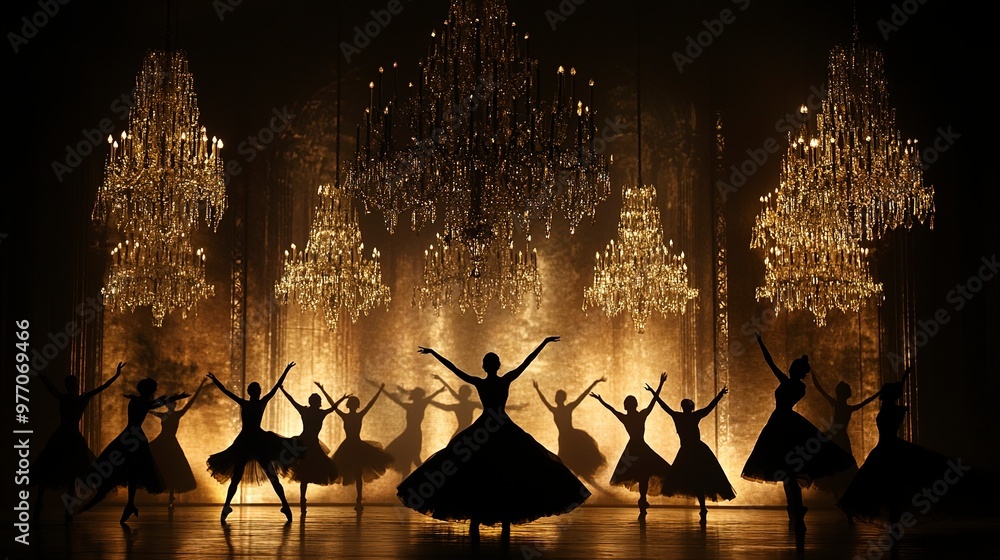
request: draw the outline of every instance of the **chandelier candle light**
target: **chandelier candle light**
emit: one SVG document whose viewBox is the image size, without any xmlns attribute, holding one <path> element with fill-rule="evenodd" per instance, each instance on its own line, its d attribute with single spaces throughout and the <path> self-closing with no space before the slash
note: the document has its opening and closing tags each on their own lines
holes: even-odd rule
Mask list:
<svg viewBox="0 0 1000 560">
<path fill-rule="evenodd" d="M 205 127 L 199 124 L 199 110 L 187 59 L 183 51 L 149 50 L 136 80 L 135 103 L 129 112 L 128 127 L 117 140 L 109 136 L 109 155 L 102 184 L 98 190 L 92 217 L 103 226 L 114 227 L 127 241 L 112 249 L 112 263 L 102 292 L 111 308 L 117 311 L 147 306 L 152 307 L 155 326 L 162 326 L 164 315 L 180 308 L 183 316 L 197 309 L 198 302 L 214 294 L 213 287 L 205 283 L 205 255 L 201 249 L 193 251 L 190 236 L 203 223 L 215 232 L 226 208 L 226 194 L 221 150 L 224 142 L 216 137 L 209 138 Z"/>
</svg>

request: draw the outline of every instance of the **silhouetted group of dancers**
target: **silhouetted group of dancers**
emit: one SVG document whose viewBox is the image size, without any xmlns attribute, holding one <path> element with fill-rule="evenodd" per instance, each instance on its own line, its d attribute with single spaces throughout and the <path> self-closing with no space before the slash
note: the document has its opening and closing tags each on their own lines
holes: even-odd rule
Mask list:
<svg viewBox="0 0 1000 560">
<path fill-rule="evenodd" d="M 210 372 L 206 377 L 240 408 L 242 427 L 231 446 L 208 457 L 207 469 L 217 481 L 229 484 L 220 519 L 225 525 L 238 485 L 270 483 L 280 500 L 287 521 L 293 517 L 281 483 L 282 478 L 300 483 L 300 513 L 306 514 L 308 484 L 355 486 L 357 514 L 362 513 L 362 487 L 394 468 L 405 476 L 396 489 L 397 497 L 405 506 L 440 520 L 468 523 L 470 536 L 478 540 L 480 525 L 500 525 L 502 539 L 509 539 L 510 526 L 572 511 L 592 495 L 581 479 L 596 487 L 595 474 L 608 463 L 589 433 L 573 427 L 572 412 L 590 395 L 609 410 L 630 436 L 609 481 L 638 494 L 639 520 L 645 520 L 650 496 L 687 497 L 698 501 L 702 526 L 707 522 L 706 501 L 733 500 L 736 494 L 716 455 L 700 438 L 699 422 L 712 412 L 728 391 L 724 386 L 707 406 L 696 410 L 694 401 L 685 398 L 675 410 L 659 396 L 668 376 L 663 372 L 655 389 L 647 384 L 650 400 L 641 410 L 636 396 L 626 396 L 622 413 L 593 391 L 605 378 L 596 380 L 571 402 L 561 389 L 550 404 L 536 381 L 533 385 L 559 430 L 558 453 L 551 452 L 516 424 L 507 413 L 509 388 L 547 345 L 560 339 L 545 338 L 517 367 L 500 376 L 501 359 L 490 352 L 482 360 L 485 377 L 470 375 L 430 348 L 419 347 L 419 353 L 431 355 L 465 384 L 456 391 L 438 375 L 443 387 L 429 394 L 422 388 L 398 388 L 408 401 L 385 390 L 385 385 L 368 380 L 378 390 L 362 408 L 359 397 L 345 394 L 335 401 L 319 382 L 307 405 L 298 403 L 282 386 L 295 362 L 289 363 L 273 387 L 263 395 L 260 383 L 250 382 L 242 399 Z M 833 493 L 848 519 L 893 524 L 914 508 L 916 497 L 943 477 L 954 486 L 980 474 L 949 458 L 901 439 L 898 434 L 907 408 L 899 403 L 909 371 L 858 404 L 850 404 L 851 386 L 841 381 L 830 396 L 814 375 L 813 384 L 834 409 L 828 430 L 822 430 L 792 409 L 806 393 L 805 378 L 811 371 L 807 355 L 794 359 L 786 373 L 776 365 L 758 333 L 757 338 L 766 363 L 779 382 L 774 392 L 775 406 L 742 469 L 743 479 L 784 485 L 790 529 L 801 547 L 806 532 L 802 488 L 814 485 Z M 119 362 L 116 374 L 102 385 L 81 395 L 77 378 L 68 375 L 63 393 L 42 376 L 38 377 L 59 402 L 60 424 L 32 467 L 40 487 L 34 513 L 41 515 L 45 488 L 62 490 L 66 520 L 95 506 L 117 487 L 127 487 L 128 497 L 120 522 L 139 515 L 134 499 L 138 488 L 153 494 L 169 492 L 169 507 L 173 507 L 175 494 L 195 489 L 195 478 L 177 438 L 178 423 L 204 389 L 205 379 L 193 394 L 156 395 L 157 381 L 142 378 L 128 397 L 126 428 L 95 458 L 78 427 L 88 402 L 120 377 L 124 364 Z M 406 429 L 386 447 L 361 438 L 362 421 L 382 393 L 406 411 Z M 854 457 L 847 429 L 852 414 L 877 398 L 881 403 L 876 419 L 879 441 L 859 468 Z M 459 425 L 447 446 L 421 461 L 421 425 L 427 405 L 455 413 Z M 657 404 L 672 419 L 681 444 L 671 464 L 644 441 L 646 420 Z M 279 389 L 302 418 L 302 433 L 289 439 L 260 427 L 265 408 Z M 342 421 L 346 438 L 334 452 L 318 438 L 326 417 L 335 411 Z M 947 499 L 934 500 L 935 511 L 945 514 L 966 507 L 962 492 L 950 492 Z M 141 427 L 149 413 L 160 418 L 161 433 L 150 443 Z M 456 399 L 451 405 L 433 400 L 445 390 Z M 87 494 L 86 502 L 79 498 L 82 484 Z M 472 398 L 471 385 L 478 393 L 478 402 Z"/>
</svg>

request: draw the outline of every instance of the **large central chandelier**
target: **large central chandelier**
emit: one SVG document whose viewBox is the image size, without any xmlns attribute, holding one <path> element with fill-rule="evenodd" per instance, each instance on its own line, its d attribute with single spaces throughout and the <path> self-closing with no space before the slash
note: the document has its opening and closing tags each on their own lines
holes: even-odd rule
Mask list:
<svg viewBox="0 0 1000 560">
<path fill-rule="evenodd" d="M 415 231 L 440 220 L 443 224 L 435 248 L 428 250 L 423 284 L 415 294 L 414 304 L 456 301 L 449 292 L 477 293 L 482 300 L 464 307 L 479 308 L 499 299 L 503 307 L 516 308 L 518 304 L 504 298 L 538 290 L 529 285 L 538 281 L 534 252 L 520 248 L 527 243 L 532 223 L 542 222 L 548 236 L 554 215 L 563 215 L 572 233 L 584 219 L 593 218 L 598 205 L 608 196 L 609 182 L 606 160 L 595 147 L 596 127 L 593 106 L 593 81 L 578 84 L 576 69 L 556 69 L 554 91 L 543 101 L 539 63 L 530 58 L 529 35 L 518 32 L 502 0 L 475 2 L 453 0 L 442 30 L 432 32 L 432 47 L 427 57 L 419 62 L 419 75 L 400 95 L 395 63 L 389 75 L 380 68 L 377 81 L 370 84 L 369 106 L 356 132 L 356 152 L 345 183 L 369 209 L 383 212 L 390 233 L 397 227 L 401 215 L 409 211 L 411 227 Z M 511 247 L 516 246 L 525 260 L 521 265 Z"/>
<path fill-rule="evenodd" d="M 674 253 L 672 240 L 664 246 L 662 227 L 655 186 L 642 183 L 642 168 L 641 58 L 637 47 L 636 82 L 637 149 L 637 186 L 623 188 L 623 199 L 617 234 L 617 243 L 613 239 L 607 246 L 603 255 L 596 253 L 593 285 L 585 289 L 583 309 L 601 308 L 609 318 L 626 312 L 630 314 L 636 332 L 642 334 L 654 309 L 664 316 L 671 313 L 685 313 L 688 302 L 698 297 L 698 290 L 690 286 L 683 251 L 678 254 Z"/>
<path fill-rule="evenodd" d="M 281 304 L 296 303 L 304 310 L 322 310 L 328 327 L 332 331 L 336 329 L 342 312 L 346 313 L 353 323 L 379 305 L 389 306 L 390 290 L 383 284 L 379 260 L 380 254 L 376 248 L 372 250 L 370 259 L 363 257 L 364 246 L 351 198 L 339 188 L 326 184 L 318 189 L 319 199 L 305 248 L 300 252 L 293 243 L 290 251 L 286 251 L 282 275 L 275 285 L 275 293 Z"/>
<path fill-rule="evenodd" d="M 199 124 L 199 111 L 186 56 L 183 52 L 150 50 L 136 79 L 135 104 L 130 108 L 127 130 L 118 138 L 108 137 L 110 151 L 102 184 L 98 190 L 92 217 L 102 225 L 116 228 L 126 241 L 112 250 L 112 261 L 102 293 L 111 309 L 118 311 L 150 306 L 156 326 L 161 326 L 165 315 L 179 308 L 184 316 L 196 310 L 199 302 L 213 295 L 213 288 L 205 282 L 205 254 L 192 248 L 191 235 L 202 223 L 215 231 L 226 208 L 226 194 L 221 150 L 224 142 L 214 137 L 209 139 L 206 129 Z"/>
</svg>

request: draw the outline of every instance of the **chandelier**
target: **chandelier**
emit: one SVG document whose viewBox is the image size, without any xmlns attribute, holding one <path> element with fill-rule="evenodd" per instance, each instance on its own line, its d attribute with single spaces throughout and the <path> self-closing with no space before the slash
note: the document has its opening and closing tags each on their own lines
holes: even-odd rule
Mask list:
<svg viewBox="0 0 1000 560">
<path fill-rule="evenodd" d="M 393 233 L 403 213 L 411 212 L 410 225 L 415 232 L 440 219 L 443 223 L 435 249 L 427 252 L 424 284 L 415 292 L 414 304 L 457 301 L 450 291 L 500 298 L 520 294 L 541 290 L 532 286 L 539 280 L 532 250 L 520 249 L 525 262 L 520 266 L 511 246 L 526 246 L 532 224 L 542 222 L 548 237 L 555 214 L 564 216 L 572 234 L 583 220 L 594 217 L 597 205 L 608 196 L 609 180 L 606 161 L 595 147 L 596 130 L 592 80 L 578 84 L 576 69 L 557 68 L 552 96 L 543 101 L 539 63 L 531 58 L 529 36 L 518 32 L 502 0 L 471 2 L 453 0 L 441 32 L 433 31 L 429 55 L 419 63 L 418 77 L 400 96 L 396 63 L 391 67 L 391 77 L 380 67 L 377 82 L 370 82 L 369 106 L 356 130 L 356 154 L 346 174 L 346 186 L 370 210 L 383 212 L 388 230 Z M 500 306 L 516 309 L 518 305 L 505 299 Z M 468 307 L 488 305 L 488 299 Z"/>
<path fill-rule="evenodd" d="M 102 294 L 107 307 L 117 313 L 132 312 L 138 307 L 151 307 L 154 325 L 160 328 L 166 315 L 178 308 L 186 319 L 189 312 L 197 313 L 199 302 L 214 295 L 214 287 L 205 281 L 205 252 L 201 249 L 193 250 L 186 236 L 171 238 L 155 235 L 130 237 L 111 250 L 111 265 Z"/>
<path fill-rule="evenodd" d="M 817 117 L 815 138 L 818 142 L 817 173 L 813 179 L 819 187 L 837 189 L 845 202 L 851 235 L 863 243 L 875 241 L 889 231 L 902 227 L 909 227 L 929 219 L 933 228 L 934 188 L 924 186 L 920 153 L 914 140 L 903 140 L 896 126 L 895 111 L 889 104 L 882 53 L 876 47 L 860 44 L 856 27 L 850 47 L 836 46 L 830 52 L 828 70 L 828 94 Z"/>
<path fill-rule="evenodd" d="M 380 305 L 388 306 L 390 299 L 390 289 L 383 284 L 379 262 L 380 254 L 376 248 L 372 250 L 370 260 L 363 256 L 364 246 L 351 198 L 343 190 L 331 185 L 325 185 L 318 188 L 318 201 L 305 250 L 299 251 L 293 243 L 290 251 L 285 251 L 282 276 L 275 284 L 275 293 L 281 304 L 296 303 L 302 308 L 314 311 L 322 309 L 328 328 L 332 331 L 337 328 L 342 309 L 354 323 L 372 309 Z"/>
<path fill-rule="evenodd" d="M 414 288 L 412 304 L 421 309 L 430 305 L 438 315 L 442 306 L 457 304 L 463 315 L 469 308 L 474 311 L 478 323 L 482 323 L 491 302 L 496 301 L 501 307 L 513 313 L 519 310 L 525 296 L 534 296 L 536 308 L 540 305 L 541 293 L 541 283 L 537 268 L 537 254 L 530 246 L 530 235 L 521 248 L 516 248 L 513 240 L 506 245 L 494 244 L 481 262 L 474 261 L 469 257 L 470 252 L 458 242 L 445 240 L 437 234 L 437 248 L 433 245 L 424 252 L 424 265 L 421 283 Z"/>
<path fill-rule="evenodd" d="M 673 240 L 665 246 L 655 186 L 643 184 L 642 168 L 641 59 L 637 31 L 636 82 L 637 148 L 637 186 L 623 188 L 623 199 L 617 234 L 617 244 L 614 239 L 607 245 L 604 254 L 596 253 L 593 286 L 585 288 L 583 310 L 600 307 L 609 318 L 627 311 L 630 315 L 636 332 L 642 334 L 654 309 L 664 316 L 670 313 L 685 313 L 688 301 L 697 298 L 698 290 L 690 286 L 683 251 L 679 254 L 673 253 Z"/>
<path fill-rule="evenodd" d="M 764 250 L 764 284 L 756 289 L 757 300 L 770 299 L 777 310 L 807 310 L 812 313 L 817 326 L 824 326 L 829 312 L 834 309 L 857 312 L 865 301 L 882 293 L 882 284 L 872 280 L 868 263 L 869 249 L 860 245 L 854 234 L 845 198 L 834 188 L 820 188 L 824 162 L 828 162 L 818 138 L 806 140 L 804 135 L 791 140 L 780 171 L 780 186 L 774 192 L 760 198 L 762 209 L 756 218 L 752 233 L 751 247 Z"/>
<path fill-rule="evenodd" d="M 202 125 L 185 52 L 149 50 L 136 80 L 135 103 L 129 112 L 128 126 L 118 139 L 108 136 L 110 151 L 102 183 L 98 190 L 92 217 L 103 226 L 114 227 L 126 240 L 112 250 L 112 262 L 103 292 L 111 308 L 119 311 L 144 306 L 152 307 L 155 326 L 161 326 L 166 313 L 180 308 L 184 317 L 196 309 L 199 301 L 214 295 L 213 287 L 205 283 L 205 259 L 203 250 L 193 251 L 190 236 L 203 223 L 215 232 L 225 210 L 226 198 L 223 164 L 220 154 L 224 142 L 214 137 L 210 138 Z"/>
</svg>

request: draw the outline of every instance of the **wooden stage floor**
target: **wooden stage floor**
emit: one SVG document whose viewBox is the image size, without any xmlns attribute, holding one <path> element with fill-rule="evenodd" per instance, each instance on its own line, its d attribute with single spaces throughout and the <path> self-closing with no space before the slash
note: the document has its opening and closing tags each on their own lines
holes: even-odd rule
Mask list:
<svg viewBox="0 0 1000 560">
<path fill-rule="evenodd" d="M 368 506 L 359 518 L 350 506 L 312 505 L 304 519 L 295 507 L 293 522 L 286 524 L 277 505 L 236 506 L 225 528 L 219 524 L 220 506 L 178 506 L 172 514 L 162 505 L 140 506 L 140 519 L 133 518 L 126 528 L 117 523 L 122 506 L 108 503 L 80 516 L 68 526 L 56 518 L 37 524 L 30 533 L 31 547 L 11 546 L 10 525 L 5 529 L 9 558 L 70 559 L 269 559 L 436 559 L 440 558 L 577 559 L 618 558 L 769 560 L 803 558 L 811 560 L 899 558 L 909 560 L 956 558 L 1000 558 L 992 540 L 1000 531 L 1000 519 L 969 521 L 937 521 L 911 527 L 900 539 L 894 556 L 881 549 L 878 540 L 889 541 L 885 532 L 871 525 L 848 526 L 844 518 L 834 510 L 813 510 L 807 515 L 808 531 L 805 549 L 797 554 L 784 509 L 712 508 L 706 529 L 699 527 L 697 509 L 665 507 L 650 509 L 644 530 L 637 521 L 635 509 L 620 507 L 582 507 L 568 515 L 542 519 L 526 525 L 514 526 L 509 544 L 501 544 L 498 528 L 483 528 L 478 546 L 469 539 L 466 526 L 437 521 L 398 506 Z"/>
</svg>

